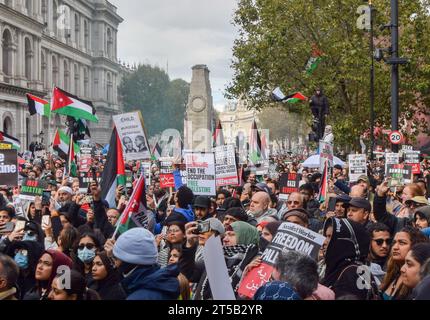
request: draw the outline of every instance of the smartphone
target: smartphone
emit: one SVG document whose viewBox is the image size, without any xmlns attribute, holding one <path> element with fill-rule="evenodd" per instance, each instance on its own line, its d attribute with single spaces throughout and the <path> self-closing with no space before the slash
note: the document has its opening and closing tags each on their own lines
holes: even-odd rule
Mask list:
<svg viewBox="0 0 430 320">
<path fill-rule="evenodd" d="M 51 192 L 52 191 L 44 190 L 42 194 L 42 205 L 48 205 L 50 204 Z"/>
<path fill-rule="evenodd" d="M 334 212 L 336 207 L 336 197 L 330 197 L 329 200 L 328 207 L 328 211 L 330 212 Z"/>
<path fill-rule="evenodd" d="M 51 220 L 50 217 L 51 219 L 50 215 L 43 215 L 42 218 L 42 226 L 46 226 L 50 225 L 51 221 L 50 223 Z"/>
<path fill-rule="evenodd" d="M 19 231 L 24 230 L 26 222 L 27 221 L 21 220 L 17 220 L 15 226 L 14 230 L 15 232 Z"/>
</svg>

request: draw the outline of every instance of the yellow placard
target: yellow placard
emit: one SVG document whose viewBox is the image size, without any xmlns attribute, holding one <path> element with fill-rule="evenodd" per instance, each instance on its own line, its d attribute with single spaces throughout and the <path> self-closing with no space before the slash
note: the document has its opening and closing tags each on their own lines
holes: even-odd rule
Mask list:
<svg viewBox="0 0 430 320">
<path fill-rule="evenodd" d="M 4 143 L 0 143 L 0 149 L 12 149 L 12 144 Z"/>
</svg>

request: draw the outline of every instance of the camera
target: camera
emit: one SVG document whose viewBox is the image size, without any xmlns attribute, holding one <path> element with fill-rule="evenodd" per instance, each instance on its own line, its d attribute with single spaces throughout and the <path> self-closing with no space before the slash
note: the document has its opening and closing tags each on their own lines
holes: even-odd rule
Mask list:
<svg viewBox="0 0 430 320">
<path fill-rule="evenodd" d="M 198 223 L 195 230 L 192 232 L 195 234 L 202 234 L 207 232 L 211 230 L 210 227 L 210 222 L 208 221 L 197 221 Z"/>
</svg>

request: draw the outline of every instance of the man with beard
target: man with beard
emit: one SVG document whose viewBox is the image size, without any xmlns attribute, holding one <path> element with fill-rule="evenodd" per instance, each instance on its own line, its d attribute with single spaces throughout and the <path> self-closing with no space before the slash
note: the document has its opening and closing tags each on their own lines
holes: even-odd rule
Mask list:
<svg viewBox="0 0 430 320">
<path fill-rule="evenodd" d="M 390 252 L 391 244 L 392 240 L 389 228 L 385 225 L 381 223 L 375 223 L 370 226 L 368 230 L 371 239 L 370 246 L 370 250 L 368 258 L 369 262 L 371 263 L 370 268 L 372 273 L 375 277 L 375 279 L 379 285 L 382 281 L 385 274 L 386 264 Z"/>
<path fill-rule="evenodd" d="M 272 215 L 270 211 L 269 212 L 270 197 L 268 193 L 261 191 L 257 191 L 252 197 L 250 206 L 250 210 L 248 211 L 248 215 L 250 215 L 257 220 L 257 223 L 261 222 L 264 217 L 270 216 Z M 276 215 L 275 218 L 277 219 Z"/>
</svg>

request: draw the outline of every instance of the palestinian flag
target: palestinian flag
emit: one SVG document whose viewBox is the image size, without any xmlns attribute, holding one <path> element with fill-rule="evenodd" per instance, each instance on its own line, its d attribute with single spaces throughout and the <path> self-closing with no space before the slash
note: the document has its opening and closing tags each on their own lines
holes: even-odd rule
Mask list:
<svg viewBox="0 0 430 320">
<path fill-rule="evenodd" d="M 328 191 L 328 162 L 326 159 L 324 166 L 323 174 L 321 180 L 319 191 L 318 198 L 319 203 L 323 203 L 326 200 Z"/>
<path fill-rule="evenodd" d="M 296 103 L 300 101 L 305 101 L 309 99 L 300 92 L 297 92 L 295 93 L 285 97 L 284 101 L 286 101 L 288 103 Z"/>
<path fill-rule="evenodd" d="M 80 134 L 84 134 L 91 138 L 91 137 L 87 121 L 84 119 L 77 119 L 77 125 L 78 133 Z"/>
<path fill-rule="evenodd" d="M 38 114 L 44 116 L 50 117 L 51 111 L 49 102 L 40 98 L 37 97 L 30 94 L 27 94 L 28 105 L 29 109 L 30 115 Z"/>
<path fill-rule="evenodd" d="M 11 144 L 13 149 L 15 149 L 19 150 L 21 146 L 20 143 L 20 141 L 14 137 L 11 136 L 1 131 L 0 132 L 0 142 L 2 143 L 6 143 Z"/>
<path fill-rule="evenodd" d="M 313 50 L 311 56 L 307 62 L 305 68 L 307 74 L 310 75 L 315 71 L 322 59 L 322 53 L 315 44 L 313 47 Z"/>
<path fill-rule="evenodd" d="M 249 147 L 249 161 L 255 165 L 259 162 L 258 161 L 262 160 L 261 151 L 261 143 L 260 134 L 259 134 L 255 120 L 254 120 L 252 124 L 250 136 Z"/>
<path fill-rule="evenodd" d="M 221 121 L 219 120 L 216 128 L 215 129 L 213 136 L 213 147 L 225 145 L 225 143 Z"/>
<path fill-rule="evenodd" d="M 61 130 L 57 129 L 54 137 L 53 144 L 53 149 L 58 152 L 59 156 L 64 159 L 67 159 L 68 153 L 69 155 L 70 141 L 70 137 Z M 74 142 L 74 145 L 73 149 L 75 153 L 80 153 L 80 149 L 78 144 Z"/>
<path fill-rule="evenodd" d="M 124 166 L 123 153 L 122 146 L 115 127 L 114 128 L 111 137 L 109 146 L 109 150 L 107 156 L 107 161 L 101 178 L 102 194 L 102 199 L 106 200 L 111 208 L 116 208 L 115 197 L 115 191 L 117 186 L 120 185 L 126 186 L 125 164 Z"/>
<path fill-rule="evenodd" d="M 76 157 L 76 153 L 75 144 L 73 140 L 73 136 L 71 135 L 69 139 L 68 166 L 68 172 L 70 177 L 77 177 L 77 170 Z"/>
<path fill-rule="evenodd" d="M 145 176 L 146 175 L 142 174 L 133 189 L 133 193 L 130 198 L 129 202 L 122 214 L 116 227 L 113 237 L 117 235 L 121 234 L 132 228 L 138 227 L 142 227 L 151 230 L 153 227 L 154 221 L 152 217 L 151 212 L 147 208 L 145 185 Z"/>
<path fill-rule="evenodd" d="M 76 119 L 83 119 L 94 122 L 98 122 L 98 117 L 94 114 L 96 113 L 95 109 L 90 101 L 83 100 L 65 91 L 55 87 L 53 91 L 51 111 L 54 113 L 62 114 L 62 115 L 74 117 Z"/>
<path fill-rule="evenodd" d="M 162 152 L 162 150 L 158 142 L 159 141 L 157 141 L 152 151 L 151 160 L 156 161 L 154 160 L 158 160 L 161 156 Z"/>
</svg>

